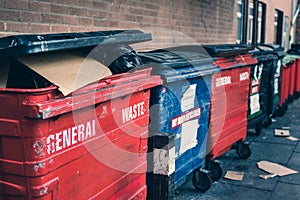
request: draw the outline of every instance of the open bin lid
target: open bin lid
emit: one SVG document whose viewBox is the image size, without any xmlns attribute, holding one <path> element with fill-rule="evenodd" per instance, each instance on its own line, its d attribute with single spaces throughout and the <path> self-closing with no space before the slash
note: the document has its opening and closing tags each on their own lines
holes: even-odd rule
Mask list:
<svg viewBox="0 0 300 200">
<path fill-rule="evenodd" d="M 162 75 L 163 79 L 167 82 L 172 82 L 179 81 L 185 79 L 189 79 L 198 77 L 212 74 L 221 70 L 213 64 L 214 59 L 207 55 L 194 51 L 186 51 L 186 49 L 182 49 L 179 47 L 177 48 L 162 49 L 158 50 L 149 52 L 143 52 L 139 54 L 144 64 L 150 65 L 153 69 L 153 73 Z"/>
<path fill-rule="evenodd" d="M 203 47 L 211 56 L 218 57 L 234 57 L 239 55 L 246 54 L 251 50 L 253 50 L 254 47 L 249 45 L 229 44 L 217 44 L 215 45 L 203 45 Z"/>
<path fill-rule="evenodd" d="M 105 31 L 78 33 L 71 33 L 49 34 L 40 35 L 36 34 L 32 35 L 19 35 L 0 38 L 0 60 L 5 63 L 0 68 L 1 78 L 0 83 L 0 87 L 36 89 L 36 88 L 45 87 L 53 84 L 57 85 L 63 94 L 66 95 L 75 90 L 85 85 L 102 78 L 111 75 L 108 64 L 101 62 L 108 57 L 104 55 L 102 60 L 86 55 L 93 48 L 101 44 L 101 48 L 97 48 L 97 52 L 93 52 L 100 57 L 99 49 L 107 49 L 112 51 L 120 46 L 140 42 L 151 40 L 151 35 L 138 30 L 117 30 L 113 31 Z M 122 54 L 122 52 L 115 57 L 108 53 L 110 57 L 117 58 L 118 64 L 120 66 L 127 62 L 118 59 Z M 79 52 L 72 51 L 79 48 Z M 115 52 L 119 51 L 118 48 Z M 132 49 L 126 49 L 129 51 Z M 26 86 L 26 80 L 28 83 Z"/>
<path fill-rule="evenodd" d="M 91 47 L 99 45 L 118 44 L 130 44 L 145 41 L 151 40 L 151 34 L 144 33 L 138 30 L 114 30 L 110 31 L 87 32 L 79 33 L 70 33 L 48 34 L 43 34 L 21 35 L 11 36 L 0 38 L 0 58 L 7 57 L 18 56 L 36 53 L 55 51 L 73 49 Z"/>
</svg>

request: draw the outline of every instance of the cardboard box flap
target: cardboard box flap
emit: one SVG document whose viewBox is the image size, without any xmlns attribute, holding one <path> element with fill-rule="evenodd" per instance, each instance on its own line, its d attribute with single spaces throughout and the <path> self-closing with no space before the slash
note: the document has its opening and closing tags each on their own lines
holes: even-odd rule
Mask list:
<svg viewBox="0 0 300 200">
<path fill-rule="evenodd" d="M 271 174 L 275 174 L 279 176 L 283 176 L 293 174 L 298 173 L 298 171 L 293 170 L 283 166 L 276 163 L 274 163 L 267 161 L 261 161 L 257 163 L 257 166 L 261 169 Z"/>
<path fill-rule="evenodd" d="M 108 76 L 112 75 L 112 74 L 108 67 L 91 58 L 79 55 L 72 54 L 67 52 L 59 52 L 57 53 L 43 54 L 39 55 L 27 56 L 19 58 L 18 61 L 22 63 L 31 69 L 45 78 L 50 82 L 58 86 L 61 92 L 65 95 L 67 95 L 76 90 L 86 85 L 101 79 Z"/>
</svg>

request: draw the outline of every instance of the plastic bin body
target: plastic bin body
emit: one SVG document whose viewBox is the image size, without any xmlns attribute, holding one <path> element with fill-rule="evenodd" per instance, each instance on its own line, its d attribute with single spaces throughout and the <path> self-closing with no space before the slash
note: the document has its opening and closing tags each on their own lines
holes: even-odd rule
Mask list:
<svg viewBox="0 0 300 200">
<path fill-rule="evenodd" d="M 282 76 L 281 86 L 280 101 L 280 107 L 286 107 L 291 99 L 295 94 L 297 90 L 297 85 L 299 82 L 297 75 L 298 75 L 299 56 L 295 55 L 288 54 L 284 57 L 283 61 Z"/>
<path fill-rule="evenodd" d="M 290 66 L 290 72 L 289 91 L 288 96 L 289 94 L 289 98 L 293 98 L 296 84 L 297 72 L 296 74 L 297 70 L 297 62 L 295 59 Z"/>
<path fill-rule="evenodd" d="M 250 89 L 249 100 L 248 123 L 248 128 L 256 128 L 260 128 L 260 124 L 265 120 L 267 120 L 272 116 L 276 109 L 275 108 L 280 104 L 279 99 L 278 74 L 278 67 L 277 69 L 278 61 L 278 57 L 269 51 L 265 51 L 258 49 L 256 49 L 251 52 L 254 58 L 258 59 L 258 64 L 253 66 L 251 69 L 251 76 Z"/>
<path fill-rule="evenodd" d="M 1 110 L 0 115 L 1 161 L 1 185 L 0 194 L 1 198 L 32 199 L 87 199 L 91 198 L 104 199 L 146 199 L 146 172 L 147 164 L 146 159 L 149 116 L 149 108 L 150 88 L 160 83 L 160 78 L 150 75 L 151 68 L 137 71 L 131 74 L 127 74 L 112 76 L 74 92 L 72 96 L 62 97 L 56 87 L 37 89 L 0 89 Z M 140 113 L 128 118 L 127 111 L 131 109 Z M 131 153 L 123 155 L 123 151 Z M 114 149 L 118 146 L 119 150 Z"/>
<path fill-rule="evenodd" d="M 223 154 L 229 150 L 235 142 L 242 140 L 242 141 L 246 140 L 247 130 L 247 116 L 248 106 L 249 86 L 251 65 L 257 64 L 257 60 L 252 58 L 251 55 L 245 55 L 241 56 L 237 56 L 233 58 L 219 58 L 214 64 L 221 67 L 221 72 L 213 75 L 210 118 L 210 130 L 209 132 L 207 149 L 209 153 L 208 156 L 213 159 Z M 226 79 L 229 81 L 221 81 Z"/>
<path fill-rule="evenodd" d="M 270 63 L 270 70 L 269 75 L 267 74 L 263 74 L 263 78 L 265 76 L 269 76 L 270 81 L 266 82 L 266 81 L 262 84 L 268 94 L 267 106 L 266 113 L 269 118 L 270 123 L 271 121 L 271 117 L 274 116 L 280 105 L 281 76 L 282 66 L 283 60 L 286 55 L 286 54 L 283 48 L 278 45 L 266 44 L 262 45 L 259 45 L 258 48 L 263 51 L 264 55 L 270 55 L 269 61 Z M 271 54 L 276 56 L 277 57 L 271 56 L 271 55 Z M 267 65 L 268 63 L 264 64 Z"/>
<path fill-rule="evenodd" d="M 294 92 L 295 90 L 296 97 L 299 97 L 300 91 L 300 63 L 299 58 L 294 62 L 298 63 L 296 65 L 296 74 L 295 81 L 296 79 L 295 87 Z"/>
<path fill-rule="evenodd" d="M 90 82 L 69 94 L 64 96 L 57 86 L 47 86 L 52 84 L 39 74 L 29 73 L 32 77 L 24 77 L 30 79 L 28 83 L 10 79 L 11 70 L 21 70 L 20 65 L 13 66 L 21 56 L 45 56 L 54 54 L 48 52 L 62 52 L 75 50 L 86 55 L 94 48 L 113 47 L 149 40 L 151 36 L 135 30 L 124 31 L 120 30 L 83 33 L 11 36 L 0 39 L 0 60 L 8 63 L 10 67 L 6 87 L 0 88 L 0 183 L 0 199 L 146 199 L 147 191 L 146 182 L 150 88 L 162 83 L 160 76 L 151 76 L 151 69 L 140 69 L 133 72 L 110 76 L 100 80 Z M 8 82 L 18 82 L 19 86 L 9 86 Z M 45 85 L 41 86 L 34 81 L 45 81 Z"/>
<path fill-rule="evenodd" d="M 145 63 L 147 63 L 154 68 L 154 72 L 161 75 L 164 81 L 163 85 L 151 89 L 151 117 L 149 144 L 149 153 L 148 168 L 149 172 L 147 177 L 148 199 L 172 199 L 174 196 L 175 189 L 184 183 L 188 175 L 195 170 L 204 166 L 206 153 L 206 140 L 208 129 L 210 102 L 210 91 L 212 74 L 218 71 L 218 68 L 212 65 L 212 58 L 207 61 L 202 61 L 201 55 L 197 54 L 193 57 L 193 52 L 176 52 L 174 49 L 169 51 L 157 51 L 140 54 Z M 200 63 L 196 62 L 200 59 Z"/>
<path fill-rule="evenodd" d="M 286 65 L 285 64 L 282 68 L 281 84 L 280 97 L 280 107 L 284 107 L 283 106 L 286 100 L 286 94 L 285 96 L 287 88 L 286 84 L 288 83 L 287 80 L 287 76 L 288 66 Z"/>
</svg>

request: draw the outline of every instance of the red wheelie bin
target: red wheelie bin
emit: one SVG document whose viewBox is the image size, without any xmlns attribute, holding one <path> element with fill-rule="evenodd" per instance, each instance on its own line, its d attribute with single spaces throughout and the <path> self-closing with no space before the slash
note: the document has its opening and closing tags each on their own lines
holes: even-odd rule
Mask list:
<svg viewBox="0 0 300 200">
<path fill-rule="evenodd" d="M 205 48 L 211 56 L 216 57 L 215 65 L 221 67 L 221 72 L 213 75 L 211 98 L 210 123 L 210 127 L 208 136 L 206 168 L 210 171 L 212 179 L 217 180 L 222 176 L 222 171 L 219 165 L 215 162 L 210 161 L 222 155 L 233 147 L 236 147 L 237 153 L 239 157 L 245 159 L 252 155 L 248 144 L 244 142 L 246 140 L 247 132 L 247 121 L 248 101 L 251 65 L 257 65 L 257 60 L 247 53 L 250 48 L 245 46 L 231 45 L 208 45 L 203 47 Z"/>
<path fill-rule="evenodd" d="M 280 97 L 280 105 L 277 111 L 276 112 L 276 116 L 280 117 L 284 115 L 288 107 L 288 105 L 293 97 L 295 93 L 296 90 L 297 92 L 297 84 L 299 80 L 298 79 L 297 75 L 298 63 L 299 56 L 288 54 L 284 57 L 284 58 L 282 62 L 282 71 Z"/>
<path fill-rule="evenodd" d="M 14 36 L 0 39 L 0 60 L 8 66 L 7 80 L 1 81 L 0 96 L 0 183 L 0 199 L 146 199 L 147 192 L 146 181 L 147 159 L 147 152 L 150 88 L 162 83 L 160 76 L 152 76 L 150 68 L 137 70 L 109 76 L 100 80 L 93 81 L 69 93 L 64 95 L 61 88 L 26 65 L 29 58 L 34 62 L 46 57 L 46 62 L 38 64 L 34 69 L 48 72 L 53 67 L 62 69 L 60 73 L 54 74 L 54 78 L 65 74 L 65 62 L 58 61 L 58 56 L 69 50 L 75 50 L 84 54 L 96 47 L 101 49 L 100 43 L 111 44 L 110 48 L 115 48 L 117 44 L 139 42 L 151 39 L 151 35 L 136 31 L 105 31 L 103 32 Z M 101 67 L 95 59 L 72 55 L 76 58 L 88 59 L 88 71 L 95 66 Z M 72 59 L 71 71 L 75 61 Z M 51 54 L 58 51 L 60 54 Z"/>
</svg>

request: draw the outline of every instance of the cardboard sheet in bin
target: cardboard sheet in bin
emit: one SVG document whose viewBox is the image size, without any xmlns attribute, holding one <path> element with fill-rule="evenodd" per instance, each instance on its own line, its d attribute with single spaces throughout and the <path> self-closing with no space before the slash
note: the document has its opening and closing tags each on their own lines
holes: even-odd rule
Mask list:
<svg viewBox="0 0 300 200">
<path fill-rule="evenodd" d="M 112 75 L 112 74 L 108 67 L 91 58 L 73 54 L 66 52 L 55 53 L 29 56 L 22 57 L 17 59 L 22 63 L 31 69 L 45 78 L 52 83 L 58 86 L 63 95 L 67 95 L 80 88 L 86 85 L 96 81 L 102 78 Z"/>
</svg>

